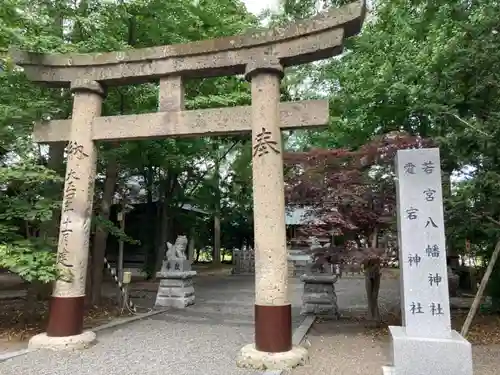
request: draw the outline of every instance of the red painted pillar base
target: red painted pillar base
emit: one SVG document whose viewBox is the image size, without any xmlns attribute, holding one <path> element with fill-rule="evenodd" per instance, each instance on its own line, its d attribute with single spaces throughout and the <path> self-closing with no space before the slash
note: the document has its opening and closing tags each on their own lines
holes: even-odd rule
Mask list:
<svg viewBox="0 0 500 375">
<path fill-rule="evenodd" d="M 50 301 L 49 310 L 49 317 L 47 329 L 47 336 L 52 337 L 63 337 L 79 335 L 83 332 L 84 300 L 84 296 L 74 297 L 56 297 L 52 296 Z"/>
<path fill-rule="evenodd" d="M 272 306 L 255 305 L 255 346 L 258 351 L 275 353 L 286 352 L 292 349 L 292 331 L 291 304 L 286 305 Z"/>
</svg>

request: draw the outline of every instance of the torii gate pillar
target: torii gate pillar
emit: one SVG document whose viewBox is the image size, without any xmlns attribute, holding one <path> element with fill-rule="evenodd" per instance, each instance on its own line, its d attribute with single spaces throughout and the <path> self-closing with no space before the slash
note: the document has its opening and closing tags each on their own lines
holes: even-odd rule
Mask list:
<svg viewBox="0 0 500 375">
<path fill-rule="evenodd" d="M 83 319 L 90 230 L 91 226 L 94 186 L 96 170 L 97 150 L 92 137 L 92 124 L 94 119 L 100 116 L 105 91 L 99 83 L 95 81 L 78 79 L 71 83 L 71 91 L 74 95 L 73 108 L 69 143 L 66 149 L 67 155 L 67 163 L 61 212 L 61 219 L 57 258 L 57 264 L 62 276 L 55 283 L 50 303 L 49 321 L 46 332 L 33 337 L 29 342 L 30 347 L 42 347 L 50 349 L 58 349 L 62 348 L 73 349 L 85 348 L 94 342 L 96 337 L 95 332 L 83 331 Z"/>
<path fill-rule="evenodd" d="M 307 351 L 301 347 L 292 347 L 292 329 L 291 306 L 288 294 L 288 284 L 285 213 L 283 163 L 281 132 L 279 124 L 280 81 L 283 76 L 283 68 L 277 59 L 265 57 L 248 64 L 246 71 L 246 78 L 251 81 L 252 102 L 253 190 L 255 249 L 255 282 L 256 286 L 255 315 L 255 344 L 250 344 L 242 348 L 237 364 L 242 367 L 273 369 L 287 367 L 294 367 L 307 359 Z"/>
</svg>

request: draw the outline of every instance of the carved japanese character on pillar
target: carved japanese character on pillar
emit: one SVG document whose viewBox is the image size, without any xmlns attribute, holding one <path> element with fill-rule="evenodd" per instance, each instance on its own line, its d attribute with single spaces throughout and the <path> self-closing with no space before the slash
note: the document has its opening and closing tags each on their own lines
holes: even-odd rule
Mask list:
<svg viewBox="0 0 500 375">
<path fill-rule="evenodd" d="M 84 150 L 83 145 L 81 145 L 74 141 L 70 141 L 67 147 L 66 148 L 66 152 L 70 158 L 71 157 L 73 156 L 80 160 L 81 160 L 88 157 L 89 156 Z"/>
<path fill-rule="evenodd" d="M 274 153 L 279 154 L 280 152 L 277 141 L 272 139 L 272 133 L 263 127 L 260 133 L 257 134 L 254 141 L 253 150 L 253 157 L 257 156 L 260 157 L 264 155 L 269 153 L 269 150 L 273 151 Z"/>
<path fill-rule="evenodd" d="M 62 211 L 65 213 L 69 211 L 73 211 L 72 205 L 77 192 L 76 183 L 77 180 L 81 180 L 73 169 L 69 169 L 67 173 L 66 180 L 66 185 L 64 191 L 64 202 Z"/>
</svg>

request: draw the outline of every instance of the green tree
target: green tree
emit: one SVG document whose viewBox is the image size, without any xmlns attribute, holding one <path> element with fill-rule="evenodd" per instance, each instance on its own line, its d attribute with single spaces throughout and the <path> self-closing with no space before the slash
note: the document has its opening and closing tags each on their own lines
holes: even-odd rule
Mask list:
<svg viewBox="0 0 500 375">
<path fill-rule="evenodd" d="M 482 0 L 473 3 L 459 0 L 448 1 L 434 0 L 381 0 L 374 3 L 361 34 L 347 41 L 344 55 L 340 58 L 330 59 L 320 64 L 312 64 L 305 70 L 296 70 L 291 84 L 301 97 L 324 97 L 330 100 L 330 125 L 327 131 L 297 132 L 295 138 L 301 149 L 309 149 L 315 147 L 356 149 L 376 135 L 399 131 L 432 139 L 440 147 L 444 177 L 448 244 L 453 253 L 462 251 L 468 238 L 479 253 L 488 259 L 498 236 L 498 228 L 483 217 L 499 218 L 500 212 L 495 187 L 499 183 L 498 143 L 499 73 L 495 67 L 500 61 L 497 19 L 500 14 L 500 2 Z M 319 2 L 284 1 L 285 18 L 299 18 L 315 13 Z M 451 190 L 451 174 L 459 174 L 464 181 Z"/>
<path fill-rule="evenodd" d="M 71 113 L 72 100 L 68 89 L 45 89 L 26 81 L 22 73 L 10 63 L 7 51 L 11 47 L 40 52 L 99 52 L 180 43 L 240 33 L 258 20 L 248 13 L 241 2 L 234 0 L 188 2 L 181 0 L 167 2 L 135 0 L 131 1 L 105 2 L 94 0 L 84 0 L 76 3 L 65 0 L 27 2 L 23 0 L 7 0 L 0 11 L 1 90 L 2 97 L 0 117 L 0 157 L 5 191 L 11 192 L 15 176 L 31 168 L 42 175 L 22 184 L 22 194 L 18 194 L 19 202 L 25 204 L 39 198 L 38 192 L 44 190 L 44 205 L 51 201 L 50 216 L 44 207 L 43 221 L 35 215 L 40 230 L 33 232 L 33 240 L 39 237 L 51 238 L 52 249 L 58 234 L 58 220 L 64 162 L 63 145 L 51 144 L 47 152 L 40 153 L 30 140 L 33 121 L 49 118 L 68 118 Z M 108 232 L 117 236 L 124 236 L 109 220 L 109 208 L 118 186 L 130 179 L 139 179 L 146 190 L 148 203 L 160 200 L 161 210 L 150 210 L 148 227 L 152 241 L 143 244 L 149 254 L 147 267 L 152 275 L 161 262 L 164 243 L 169 238 L 168 225 L 170 208 L 197 201 L 198 186 L 208 184 L 207 171 L 201 166 L 214 160 L 213 145 L 233 144 L 234 140 L 211 140 L 203 138 L 194 140 L 161 140 L 99 144 L 98 176 L 95 196 L 92 253 L 93 282 L 92 295 L 94 303 L 99 301 L 103 259 Z M 186 84 L 186 105 L 188 109 L 241 105 L 249 102 L 248 83 L 237 77 L 191 81 Z M 152 83 L 138 86 L 111 88 L 104 104 L 103 115 L 111 115 L 152 112 L 157 109 L 158 84 Z M 7 239 L 10 267 L 14 271 L 19 260 L 13 254 L 14 242 Z M 47 256 L 47 266 L 53 267 L 54 253 Z M 0 219 L 2 224 L 11 224 L 6 217 Z M 21 160 L 16 164 L 11 162 L 13 155 Z M 5 200 L 0 200 L 0 212 L 4 207 Z M 33 13 L 24 12 L 19 9 L 30 9 Z M 30 160 L 24 156 L 34 152 Z M 26 143 L 32 151 L 27 152 Z M 22 139 L 24 143 L 14 142 Z"/>
</svg>

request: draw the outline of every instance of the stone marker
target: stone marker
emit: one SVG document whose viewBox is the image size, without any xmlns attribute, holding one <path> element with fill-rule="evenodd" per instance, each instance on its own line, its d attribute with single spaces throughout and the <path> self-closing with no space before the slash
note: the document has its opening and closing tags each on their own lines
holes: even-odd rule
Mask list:
<svg viewBox="0 0 500 375">
<path fill-rule="evenodd" d="M 323 13 L 311 20 L 299 21 L 289 26 L 212 40 L 134 50 L 91 54 L 56 54 L 50 55 L 11 50 L 14 63 L 22 66 L 28 79 L 55 87 L 70 87 L 75 91 L 73 113 L 70 120 L 55 120 L 36 124 L 33 137 L 39 143 L 69 142 L 68 153 L 73 156 L 68 162 L 64 192 L 72 197 L 75 206 L 72 214 L 63 214 L 58 250 L 59 264 L 75 277 L 69 281 L 57 280 L 51 306 L 47 335 L 35 341 L 39 347 L 44 340 L 51 346 L 56 336 L 59 347 L 64 348 L 63 342 L 69 342 L 82 333 L 84 291 L 88 250 L 88 226 L 90 222 L 96 159 L 95 141 L 129 140 L 168 137 L 191 137 L 251 133 L 253 145 L 253 172 L 256 294 L 255 309 L 255 343 L 242 348 L 237 364 L 245 367 L 277 369 L 292 367 L 304 362 L 308 352 L 300 347 L 292 347 L 291 305 L 288 297 L 283 168 L 281 130 L 327 125 L 329 112 L 327 101 L 280 103 L 280 83 L 285 68 L 327 58 L 341 53 L 345 39 L 359 33 L 365 16 L 366 7 L 364 1 L 358 1 Z M 232 75 L 244 74 L 251 83 L 252 106 L 185 111 L 183 107 L 184 79 Z M 159 80 L 158 113 L 115 116 L 100 116 L 104 87 L 151 82 Z M 67 247 L 65 237 L 70 236 Z"/>
<path fill-rule="evenodd" d="M 187 237 L 182 235 L 177 237 L 176 241 L 174 245 L 167 243 L 168 249 L 166 253 L 166 259 L 163 261 L 161 270 L 157 274 L 157 278 L 161 278 L 155 303 L 155 308 L 162 307 L 167 307 L 184 308 L 195 303 L 195 292 L 193 284 L 193 278 L 197 273 L 191 270 L 191 262 L 186 258 L 185 254 L 188 243 Z"/>
<path fill-rule="evenodd" d="M 304 254 L 305 255 L 290 254 L 288 257 L 288 263 L 292 273 L 288 272 L 291 277 L 295 277 L 300 276 L 307 272 L 308 268 L 312 262 L 310 255 Z"/>
<path fill-rule="evenodd" d="M 402 286 L 401 297 L 401 306 L 403 318 L 403 327 L 390 327 L 392 338 L 393 366 L 384 367 L 384 374 L 407 375 L 472 375 L 472 356 L 470 343 L 451 327 L 446 258 L 444 223 L 439 148 L 398 151 L 396 163 L 398 215 L 399 254 Z"/>
<path fill-rule="evenodd" d="M 233 263 L 232 274 L 245 275 L 253 275 L 255 272 L 255 250 L 250 247 L 245 246 L 241 249 L 233 249 Z"/>
</svg>

